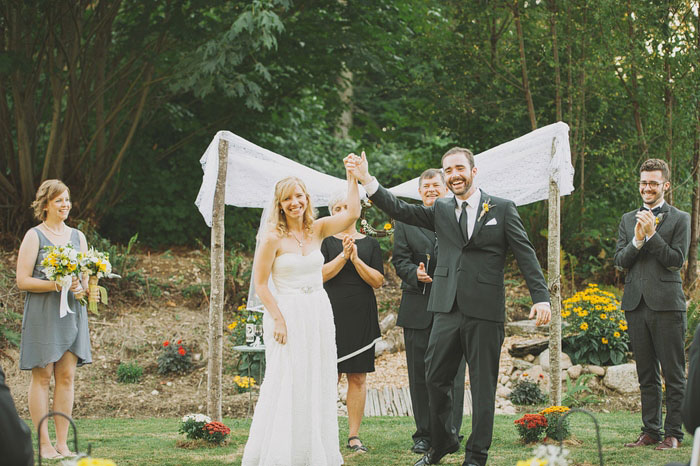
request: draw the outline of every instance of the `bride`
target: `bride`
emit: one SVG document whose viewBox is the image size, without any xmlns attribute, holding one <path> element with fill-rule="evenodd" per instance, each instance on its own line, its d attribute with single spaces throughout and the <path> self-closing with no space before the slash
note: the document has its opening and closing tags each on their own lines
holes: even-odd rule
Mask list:
<svg viewBox="0 0 700 466">
<path fill-rule="evenodd" d="M 295 466 L 307 465 L 322 466 L 343 464 L 339 448 L 337 407 L 335 331 L 331 306 L 322 284 L 322 269 L 324 258 L 320 250 L 321 240 L 341 232 L 354 223 L 360 215 L 358 186 L 354 177 L 347 170 L 349 210 L 337 215 L 314 219 L 314 211 L 304 183 L 296 177 L 287 177 L 276 183 L 273 205 L 255 253 L 253 276 L 256 293 L 266 310 L 263 319 L 265 345 L 266 371 L 243 456 L 242 466 L 282 465 Z M 267 284 L 270 276 L 276 290 L 274 295 Z M 356 157 L 351 153 L 346 159 L 351 167 Z"/>
</svg>

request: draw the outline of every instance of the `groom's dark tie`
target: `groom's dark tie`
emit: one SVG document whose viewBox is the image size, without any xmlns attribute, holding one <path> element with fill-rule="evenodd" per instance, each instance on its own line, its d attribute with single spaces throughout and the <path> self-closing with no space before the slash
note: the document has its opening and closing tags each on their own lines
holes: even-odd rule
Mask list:
<svg viewBox="0 0 700 466">
<path fill-rule="evenodd" d="M 660 213 L 662 207 L 660 206 L 650 209 L 648 207 L 644 206 L 643 205 L 640 209 L 640 211 L 645 210 L 651 210 L 652 214 L 656 216 L 657 215 Z"/>
<path fill-rule="evenodd" d="M 459 220 L 460 229 L 466 242 L 469 238 L 468 237 L 467 224 L 468 226 L 468 216 L 466 208 L 468 204 L 467 201 L 462 201 L 461 212 Z"/>
</svg>

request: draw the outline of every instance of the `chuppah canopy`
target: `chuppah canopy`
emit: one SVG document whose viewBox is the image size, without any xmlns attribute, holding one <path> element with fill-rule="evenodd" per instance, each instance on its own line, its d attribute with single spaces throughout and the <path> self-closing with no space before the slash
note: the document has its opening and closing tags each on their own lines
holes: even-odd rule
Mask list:
<svg viewBox="0 0 700 466">
<path fill-rule="evenodd" d="M 228 141 L 227 174 L 225 188 L 225 204 L 241 207 L 265 207 L 273 190 L 273 186 L 280 179 L 293 174 L 304 181 L 315 206 L 326 205 L 331 195 L 345 186 L 345 180 L 322 173 L 256 145 L 228 131 L 218 131 L 200 160 L 204 174 L 200 190 L 195 202 L 207 225 L 211 226 L 214 195 L 218 166 L 218 146 L 221 139 Z M 491 195 L 509 199 L 520 205 L 548 199 L 550 175 L 557 183 L 560 195 L 569 195 L 573 190 L 573 176 L 567 124 L 560 122 L 544 127 L 476 155 L 475 164 L 478 170 L 475 183 Z M 418 199 L 418 177 L 388 189 L 396 195 L 407 198 Z M 347 154 L 337 154 L 338 164 L 342 164 L 342 158 Z M 370 170 L 372 166 L 372 154 L 368 153 Z"/>
</svg>

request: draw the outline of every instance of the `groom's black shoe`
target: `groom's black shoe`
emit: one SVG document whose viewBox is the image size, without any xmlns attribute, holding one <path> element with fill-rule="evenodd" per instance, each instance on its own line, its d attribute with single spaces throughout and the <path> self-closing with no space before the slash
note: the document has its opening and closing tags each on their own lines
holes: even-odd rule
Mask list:
<svg viewBox="0 0 700 466">
<path fill-rule="evenodd" d="M 413 466 L 424 466 L 438 464 L 443 457 L 447 455 L 458 451 L 460 447 L 460 443 L 456 443 L 450 447 L 444 450 L 438 451 L 432 448 L 418 461 Z"/>
<path fill-rule="evenodd" d="M 420 440 L 416 441 L 411 449 L 412 452 L 420 454 L 427 454 L 430 449 L 430 444 L 428 440 L 424 439 L 418 439 Z"/>
</svg>

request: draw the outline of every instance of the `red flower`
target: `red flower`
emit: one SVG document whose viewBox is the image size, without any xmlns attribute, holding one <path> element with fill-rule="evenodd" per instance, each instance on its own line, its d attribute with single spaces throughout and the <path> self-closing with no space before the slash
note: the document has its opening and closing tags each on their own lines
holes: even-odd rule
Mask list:
<svg viewBox="0 0 700 466">
<path fill-rule="evenodd" d="M 178 352 L 181 356 L 184 356 L 186 354 L 186 350 L 182 347 L 179 347 Z"/>
<path fill-rule="evenodd" d="M 170 342 L 167 340 L 163 342 L 163 347 L 165 347 L 169 346 Z"/>
<path fill-rule="evenodd" d="M 182 340 L 178 340 L 177 343 L 179 346 L 182 342 Z"/>
</svg>

